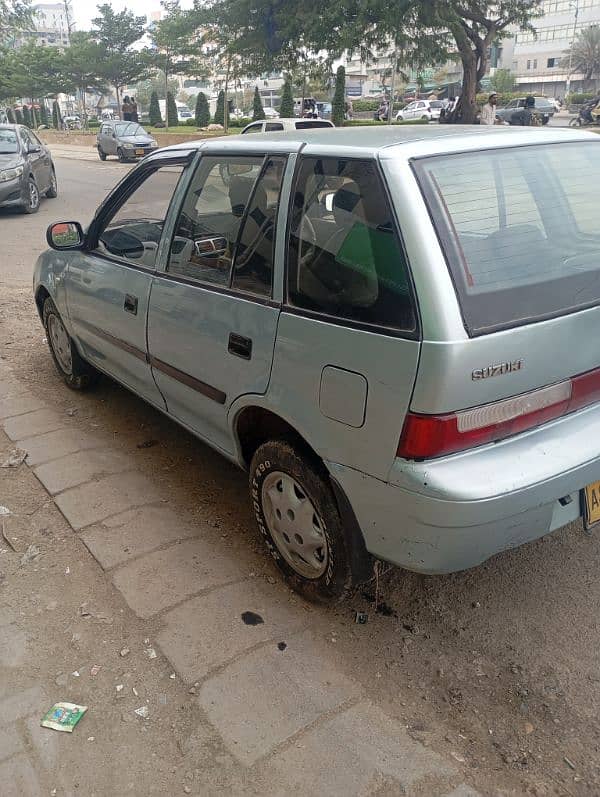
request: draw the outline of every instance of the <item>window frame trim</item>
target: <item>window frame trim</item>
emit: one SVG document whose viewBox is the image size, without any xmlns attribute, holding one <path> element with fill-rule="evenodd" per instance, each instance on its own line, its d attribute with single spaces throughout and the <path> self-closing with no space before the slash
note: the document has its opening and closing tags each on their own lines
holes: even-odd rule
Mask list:
<svg viewBox="0 0 600 797">
<path fill-rule="evenodd" d="M 422 328 L 418 299 L 411 266 L 394 202 L 377 153 L 363 156 L 337 156 L 329 154 L 316 154 L 312 152 L 304 156 L 302 148 L 297 155 L 288 201 L 285 236 L 282 312 L 292 315 L 309 318 L 331 324 L 407 340 L 421 340 Z M 294 196 L 301 167 L 304 159 L 316 159 L 345 160 L 347 161 L 373 162 L 388 205 L 391 211 L 392 226 L 405 259 L 411 301 L 413 306 L 415 322 L 415 330 L 406 330 L 381 324 L 358 321 L 333 315 L 329 313 L 298 307 L 289 301 L 290 243 Z"/>
</svg>

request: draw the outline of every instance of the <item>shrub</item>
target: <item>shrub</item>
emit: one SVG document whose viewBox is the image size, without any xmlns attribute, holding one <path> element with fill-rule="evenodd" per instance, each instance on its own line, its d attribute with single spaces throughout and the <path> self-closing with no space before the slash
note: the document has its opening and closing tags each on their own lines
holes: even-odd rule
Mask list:
<svg viewBox="0 0 600 797">
<path fill-rule="evenodd" d="M 179 122 L 176 102 L 172 93 L 173 92 L 167 92 L 167 101 L 166 105 L 167 111 L 167 122 L 169 127 L 174 127 L 178 126 Z"/>
<path fill-rule="evenodd" d="M 353 110 L 356 112 L 368 112 L 370 111 L 375 112 L 379 107 L 381 101 L 374 99 L 363 99 L 359 98 L 359 99 L 352 100 Z"/>
<path fill-rule="evenodd" d="M 96 129 L 100 127 L 100 121 L 97 119 L 89 119 L 88 122 L 88 128 L 91 129 Z"/>
<path fill-rule="evenodd" d="M 210 114 L 208 102 L 206 96 L 203 92 L 199 92 L 196 99 L 195 112 L 195 117 L 194 121 L 197 127 L 206 127 L 210 122 Z"/>
<path fill-rule="evenodd" d="M 290 118 L 294 116 L 294 103 L 290 77 L 286 77 L 283 88 L 279 113 L 282 118 Z"/>
<path fill-rule="evenodd" d="M 50 126 L 50 121 L 47 107 L 45 102 L 42 99 L 40 109 L 40 121 L 41 125 L 48 127 Z"/>
<path fill-rule="evenodd" d="M 7 118 L 9 123 L 14 124 L 16 123 L 16 116 L 14 110 L 15 109 L 9 108 L 6 109 Z"/>
<path fill-rule="evenodd" d="M 184 126 L 193 127 L 197 127 L 197 124 L 195 119 L 191 119 L 189 118 L 185 120 Z"/>
<path fill-rule="evenodd" d="M 221 90 L 218 95 L 217 99 L 216 108 L 213 120 L 214 123 L 224 126 L 224 115 L 225 97 L 224 92 L 225 91 Z"/>
<path fill-rule="evenodd" d="M 255 86 L 253 101 L 253 112 L 252 121 L 255 121 L 265 119 L 265 115 L 261 97 L 259 91 L 258 86 Z"/>
<path fill-rule="evenodd" d="M 15 112 L 15 120 L 17 124 L 23 125 L 24 123 L 24 116 L 21 110 L 19 109 L 15 109 L 14 114 Z"/>
<path fill-rule="evenodd" d="M 32 115 L 30 110 L 27 106 L 23 106 L 22 112 L 23 120 L 24 124 L 29 128 L 33 127 Z"/>
<path fill-rule="evenodd" d="M 251 123 L 254 119 L 247 117 L 243 117 L 239 118 L 230 120 L 229 126 L 233 128 L 242 128 Z"/>
<path fill-rule="evenodd" d="M 363 120 L 348 120 L 343 123 L 343 126 L 359 127 L 364 126 L 381 126 L 386 125 L 389 123 L 371 119 L 367 119 Z M 428 120 L 420 119 L 411 119 L 409 120 L 393 121 L 393 125 L 402 126 L 400 125 L 423 124 L 429 124 Z"/>
<path fill-rule="evenodd" d="M 155 126 L 163 121 L 159 103 L 158 95 L 156 91 L 153 91 L 151 95 L 149 111 L 149 118 L 151 126 Z"/>
<path fill-rule="evenodd" d="M 592 100 L 596 95 L 592 92 L 581 92 L 577 93 L 570 93 L 566 98 L 566 102 L 569 104 L 583 104 L 587 102 Z"/>
<path fill-rule="evenodd" d="M 52 113 L 52 124 L 55 129 L 62 129 L 62 117 L 59 104 L 56 100 L 53 102 Z"/>
<path fill-rule="evenodd" d="M 343 125 L 345 116 L 345 69 L 343 66 L 339 66 L 336 73 L 335 88 L 332 104 L 332 122 L 337 126 Z"/>
</svg>

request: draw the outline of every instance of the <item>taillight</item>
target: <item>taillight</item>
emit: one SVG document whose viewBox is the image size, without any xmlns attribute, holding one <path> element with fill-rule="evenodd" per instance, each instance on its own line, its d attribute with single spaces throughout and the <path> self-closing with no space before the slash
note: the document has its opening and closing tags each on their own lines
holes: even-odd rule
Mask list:
<svg viewBox="0 0 600 797">
<path fill-rule="evenodd" d="M 600 400 L 600 369 L 596 369 L 571 379 L 507 399 L 458 412 L 439 415 L 428 415 L 408 412 L 397 451 L 397 456 L 408 459 L 425 459 L 437 457 L 497 441 L 536 427 L 546 422 L 582 408 Z"/>
</svg>

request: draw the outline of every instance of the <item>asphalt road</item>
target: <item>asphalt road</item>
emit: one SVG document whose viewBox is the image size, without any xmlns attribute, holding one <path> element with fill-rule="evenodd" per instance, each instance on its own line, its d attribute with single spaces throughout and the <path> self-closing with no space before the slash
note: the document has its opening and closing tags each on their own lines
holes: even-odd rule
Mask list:
<svg viewBox="0 0 600 797">
<path fill-rule="evenodd" d="M 578 523 L 555 534 L 497 557 L 474 570 L 445 577 L 422 577 L 392 569 L 381 579 L 381 592 L 389 612 L 374 615 L 368 596 L 360 595 L 334 611 L 316 609 L 313 615 L 318 634 L 334 648 L 340 661 L 386 711 L 404 723 L 414 737 L 458 763 L 483 794 L 592 795 L 600 794 L 600 578 L 600 549 L 598 531 L 585 536 Z M 256 537 L 246 492 L 245 476 L 135 396 L 106 379 L 98 391 L 79 397 L 69 393 L 55 377 L 31 299 L 31 275 L 36 256 L 44 247 L 45 227 L 53 220 L 89 220 L 97 204 L 129 168 L 119 164 L 58 159 L 56 164 L 60 188 L 59 199 L 43 201 L 39 214 L 28 217 L 0 211 L 0 355 L 47 403 L 77 408 L 75 422 L 129 441 L 134 452 L 147 439 L 154 444 L 143 452 L 140 470 L 151 478 L 160 478 L 185 511 L 198 512 L 198 507 L 210 508 L 225 534 L 241 535 L 240 557 Z M 370 612 L 368 625 L 354 625 L 354 610 Z"/>
</svg>

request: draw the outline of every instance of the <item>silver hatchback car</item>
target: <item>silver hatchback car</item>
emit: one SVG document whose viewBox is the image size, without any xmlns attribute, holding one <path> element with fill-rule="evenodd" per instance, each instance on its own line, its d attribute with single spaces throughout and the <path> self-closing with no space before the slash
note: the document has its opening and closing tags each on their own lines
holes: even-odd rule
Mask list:
<svg viewBox="0 0 600 797">
<path fill-rule="evenodd" d="M 373 557 L 424 573 L 445 573 L 465 568 L 582 518 L 586 528 L 600 522 L 600 247 L 599 214 L 600 138 L 571 130 L 441 126 L 433 128 L 352 128 L 255 135 L 170 147 L 148 157 L 106 198 L 85 233 L 77 221 L 54 224 L 47 233 L 51 250 L 41 256 L 35 270 L 35 298 L 59 373 L 72 389 L 91 386 L 101 371 L 116 379 L 249 472 L 251 503 L 266 546 L 290 584 L 310 599 L 335 600 L 371 572 Z"/>
<path fill-rule="evenodd" d="M 116 156 L 122 162 L 130 162 L 145 156 L 157 149 L 157 141 L 137 122 L 114 120 L 106 120 L 101 123 L 101 128 L 98 132 L 96 145 L 100 159 L 104 162 L 110 154 Z"/>
</svg>

